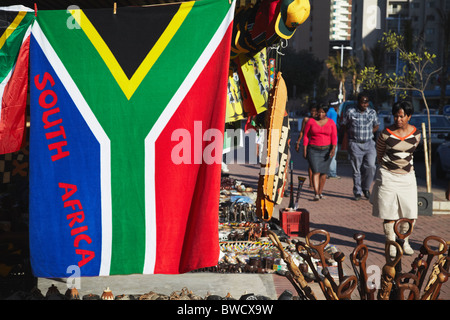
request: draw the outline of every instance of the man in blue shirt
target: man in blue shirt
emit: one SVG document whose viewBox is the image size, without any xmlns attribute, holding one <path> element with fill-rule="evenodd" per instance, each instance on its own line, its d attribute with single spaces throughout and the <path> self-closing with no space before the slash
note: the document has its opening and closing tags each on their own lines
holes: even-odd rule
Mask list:
<svg viewBox="0 0 450 320">
<path fill-rule="evenodd" d="M 356 200 L 360 200 L 363 194 L 368 200 L 370 196 L 370 190 L 374 177 L 376 169 L 376 151 L 375 147 L 374 134 L 379 128 L 379 122 L 377 114 L 375 110 L 369 107 L 369 99 L 368 94 L 364 93 L 358 94 L 357 107 L 350 107 L 344 116 L 342 123 L 344 131 L 348 136 L 350 161 L 352 166 L 353 176 L 353 192 Z"/>
<path fill-rule="evenodd" d="M 335 123 L 337 127 L 337 132 L 339 132 L 338 115 L 339 106 L 339 102 L 337 101 L 330 101 L 329 104 L 329 109 L 327 113 L 327 118 L 332 119 Z M 338 150 L 336 145 L 336 149 L 333 157 L 331 161 L 329 170 L 328 174 L 328 178 L 331 179 L 340 179 L 340 178 L 337 174 L 337 166 L 336 155 Z"/>
</svg>

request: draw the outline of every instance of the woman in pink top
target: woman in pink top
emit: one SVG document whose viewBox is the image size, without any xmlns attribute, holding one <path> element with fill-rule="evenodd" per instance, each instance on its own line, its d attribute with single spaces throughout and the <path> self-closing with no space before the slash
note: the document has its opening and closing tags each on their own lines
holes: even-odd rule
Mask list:
<svg viewBox="0 0 450 320">
<path fill-rule="evenodd" d="M 316 117 L 309 120 L 306 124 L 303 140 L 304 150 L 304 156 L 308 161 L 313 173 L 313 185 L 315 194 L 314 199 L 316 201 L 323 198 L 322 193 L 325 183 L 331 160 L 334 155 L 337 143 L 337 130 L 335 122 L 325 116 L 328 110 L 328 105 L 319 105 L 317 109 Z"/>
</svg>

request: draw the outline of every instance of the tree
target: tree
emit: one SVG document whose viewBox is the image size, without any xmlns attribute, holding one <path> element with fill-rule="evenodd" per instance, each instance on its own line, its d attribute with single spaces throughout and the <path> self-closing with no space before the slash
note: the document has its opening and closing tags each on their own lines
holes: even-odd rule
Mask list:
<svg viewBox="0 0 450 320">
<path fill-rule="evenodd" d="M 414 91 L 419 93 L 422 99 L 427 112 L 428 120 L 428 152 L 427 156 L 429 165 L 431 162 L 431 134 L 430 113 L 427 101 L 424 93 L 432 77 L 439 72 L 441 68 L 436 69 L 432 67 L 436 56 L 428 52 L 424 49 L 417 53 L 409 50 L 405 49 L 405 36 L 399 35 L 392 31 L 383 34 L 380 42 L 384 44 L 387 52 L 394 52 L 398 50 L 399 58 L 404 64 L 401 74 L 394 73 L 390 74 L 387 73 L 383 74 L 375 67 L 366 67 L 361 72 L 361 76 L 362 86 L 366 89 L 371 89 L 385 87 L 393 94 L 398 93 L 405 99 L 409 93 Z M 431 180 L 427 171 L 427 185 L 429 190 L 431 184 Z"/>
<path fill-rule="evenodd" d="M 345 84 L 345 80 L 347 75 L 346 73 L 345 66 L 341 66 L 341 54 L 339 53 L 338 52 L 336 56 L 331 56 L 325 61 L 326 63 L 327 68 L 331 71 L 331 73 L 336 80 L 340 83 L 340 88 L 342 89 L 343 99 L 345 102 L 346 93 Z"/>
<path fill-rule="evenodd" d="M 343 61 L 343 65 L 341 67 L 341 54 L 339 53 L 335 56 L 330 56 L 326 61 L 326 65 L 335 79 L 338 81 L 342 90 L 343 98 L 344 102 L 346 95 L 347 97 L 345 84 L 347 77 L 351 77 L 352 87 L 352 95 L 354 96 L 357 94 L 359 81 L 358 81 L 360 69 L 360 66 L 357 58 L 353 56 L 349 56 Z"/>
<path fill-rule="evenodd" d="M 351 76 L 352 80 L 352 95 L 356 97 L 358 90 L 358 86 L 360 74 L 360 66 L 356 57 L 352 56 L 349 56 L 345 63 L 345 67 L 348 74 L 349 75 Z"/>
</svg>

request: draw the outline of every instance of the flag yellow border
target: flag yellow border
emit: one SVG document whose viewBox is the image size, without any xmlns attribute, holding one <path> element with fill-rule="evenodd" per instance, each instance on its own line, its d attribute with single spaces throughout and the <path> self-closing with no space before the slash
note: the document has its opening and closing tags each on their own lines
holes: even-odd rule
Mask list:
<svg viewBox="0 0 450 320">
<path fill-rule="evenodd" d="M 130 100 L 132 96 L 152 67 L 169 43 L 180 27 L 194 5 L 195 1 L 191 1 L 182 3 L 179 9 L 164 32 L 142 62 L 131 78 L 129 79 L 107 45 L 84 13 L 81 9 L 70 10 L 71 14 L 90 40 L 114 77 L 128 100 Z"/>
</svg>

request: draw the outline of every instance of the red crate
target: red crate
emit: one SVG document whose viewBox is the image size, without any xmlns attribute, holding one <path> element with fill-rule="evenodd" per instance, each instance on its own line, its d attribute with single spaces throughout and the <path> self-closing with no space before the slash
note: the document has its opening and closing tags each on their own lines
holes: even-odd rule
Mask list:
<svg viewBox="0 0 450 320">
<path fill-rule="evenodd" d="M 305 209 L 299 209 L 295 210 L 287 209 L 280 209 L 280 220 L 281 226 L 285 232 L 289 237 L 293 237 L 300 236 L 305 237 L 309 232 L 309 212 Z"/>
</svg>

